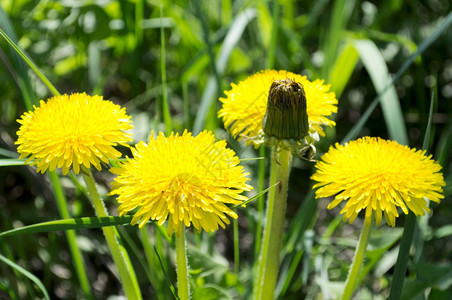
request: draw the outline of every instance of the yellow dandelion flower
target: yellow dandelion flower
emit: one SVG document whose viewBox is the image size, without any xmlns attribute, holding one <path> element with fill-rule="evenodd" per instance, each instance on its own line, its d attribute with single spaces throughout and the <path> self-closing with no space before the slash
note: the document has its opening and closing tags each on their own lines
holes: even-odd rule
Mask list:
<svg viewBox="0 0 452 300">
<path fill-rule="evenodd" d="M 302 85 L 305 93 L 308 119 L 310 128 L 322 136 L 325 135 L 321 126 L 324 125 L 331 127 L 335 125 L 334 121 L 328 119 L 332 114 L 337 112 L 337 100 L 334 93 L 329 91 L 330 85 L 324 85 L 324 80 L 319 80 L 309 81 L 306 76 L 301 75 L 285 71 L 265 70 L 255 74 L 236 84 L 231 84 L 231 90 L 225 92 L 228 98 L 219 98 L 223 104 L 222 109 L 218 112 L 218 116 L 222 118 L 226 128 L 230 134 L 240 140 L 245 136 L 253 137 L 257 136 L 263 128 L 262 123 L 266 112 L 268 95 L 273 82 L 277 80 L 281 80 L 290 79 Z"/>
<path fill-rule="evenodd" d="M 103 100 L 102 96 L 89 96 L 84 93 L 74 93 L 76 94 L 57 96 L 52 98 L 45 102 L 41 99 L 39 107 L 34 106 L 34 111 L 24 113 L 18 121 L 21 125 L 17 133 L 18 139 L 15 143 L 19 145 L 17 150 L 20 155 L 20 159 L 27 158 L 26 163 L 37 166 L 37 171 L 43 173 L 48 169 L 53 172 L 57 168 L 62 168 L 65 175 L 71 167 L 77 175 L 82 165 L 88 168 L 92 165 L 97 169 L 101 169 L 100 161 L 108 163 L 108 159 L 120 158 L 121 154 L 113 147 L 119 144 L 124 145 L 131 140 L 130 134 L 124 131 L 131 129 L 130 118 L 126 113 L 124 109 L 110 101 Z"/>
<path fill-rule="evenodd" d="M 121 216 L 129 211 L 138 208 L 131 222 L 132 225 L 137 224 L 141 227 L 150 219 L 156 220 L 160 226 L 169 218 L 167 230 L 170 236 L 174 231 L 179 237 L 183 224 L 188 227 L 192 223 L 197 230 L 214 231 L 218 230 L 218 225 L 224 228 L 230 222 L 226 215 L 236 219 L 238 215 L 224 204 L 239 204 L 248 199 L 240 193 L 253 189 L 250 185 L 246 184 L 248 173 L 244 173 L 243 167 L 239 166 L 239 159 L 232 150 L 226 148 L 226 140 L 215 142 L 213 133 L 205 131 L 194 137 L 186 131 L 181 135 L 171 133 L 170 137 L 165 137 L 161 131 L 156 138 L 152 132 L 149 143 L 142 142 L 131 148 L 134 159 L 129 159 L 119 167 L 110 169 L 117 176 L 112 184 L 111 195 L 118 195 L 119 206 L 118 211 Z"/>
<path fill-rule="evenodd" d="M 317 172 L 310 178 L 318 182 L 313 188 L 320 187 L 316 192 L 316 198 L 335 196 L 334 200 L 328 205 L 328 209 L 332 209 L 343 201 L 347 202 L 341 212 L 344 216 L 344 221 L 353 222 L 361 210 L 365 210 L 365 223 L 369 224 L 373 213 L 375 213 L 376 225 L 380 224 L 383 212 L 387 223 L 391 226 L 395 226 L 395 218 L 399 216 L 397 209 L 399 206 L 406 215 L 410 210 L 417 215 L 423 215 L 430 212 L 425 198 L 438 203 L 444 197 L 442 188 L 445 184 L 441 171 L 441 166 L 429 156 L 425 156 L 425 151 L 418 150 L 403 146 L 394 141 L 389 141 L 380 138 L 366 137 L 341 145 L 336 143 L 335 147 L 331 146 L 328 152 L 316 164 Z"/>
</svg>

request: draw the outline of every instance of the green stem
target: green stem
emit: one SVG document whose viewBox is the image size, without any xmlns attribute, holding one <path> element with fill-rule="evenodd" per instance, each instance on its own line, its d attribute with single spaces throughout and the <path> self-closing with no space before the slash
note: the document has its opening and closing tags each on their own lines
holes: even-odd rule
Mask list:
<svg viewBox="0 0 452 300">
<path fill-rule="evenodd" d="M 278 31 L 280 24 L 279 10 L 280 10 L 279 6 L 279 2 L 278 0 L 274 0 L 273 3 L 272 29 L 271 34 L 271 38 L 269 47 L 268 52 L 266 65 L 268 69 L 272 69 L 274 68 L 275 60 L 275 54 L 277 41 Z"/>
<path fill-rule="evenodd" d="M 191 128 L 190 121 L 190 105 L 188 93 L 188 82 L 184 81 L 182 81 L 182 87 L 183 103 L 184 121 L 183 120 L 184 128 L 190 129 Z"/>
<path fill-rule="evenodd" d="M 90 286 L 89 281 L 80 249 L 78 248 L 76 240 L 76 235 L 74 229 L 65 231 L 69 246 L 72 258 L 78 279 L 80 283 L 82 291 L 87 299 L 94 299 Z M 49 172 L 49 176 L 51 181 L 56 201 L 57 206 L 60 216 L 64 219 L 71 218 L 68 208 L 66 199 L 60 182 L 58 176 L 55 172 Z"/>
<path fill-rule="evenodd" d="M 239 272 L 240 266 L 240 262 L 239 243 L 239 230 L 238 223 L 237 219 L 234 219 L 233 222 L 233 227 L 234 247 L 234 270 L 235 274 L 238 274 Z"/>
<path fill-rule="evenodd" d="M 139 287 L 134 270 L 131 264 L 128 254 L 122 244 L 120 244 L 118 239 L 119 235 L 115 227 L 102 227 L 103 231 L 115 264 L 118 270 L 119 276 L 127 299 L 142 299 L 141 293 Z M 107 217 L 108 215 L 103 202 L 96 188 L 95 182 L 90 170 L 82 165 L 82 173 L 94 208 L 98 217 Z"/>
<path fill-rule="evenodd" d="M 257 300 L 274 299 L 274 294 L 278 275 L 280 254 L 284 225 L 287 199 L 288 185 L 292 156 L 291 152 L 287 150 L 279 150 L 279 152 L 275 152 L 276 150 L 272 148 L 272 155 L 270 181 L 270 185 L 280 182 L 278 187 L 270 190 L 266 217 L 266 222 L 258 268 L 258 272 L 256 277 L 253 295 L 253 298 Z"/>
<path fill-rule="evenodd" d="M 363 262 L 370 235 L 372 224 L 372 219 L 367 226 L 366 223 L 362 230 L 359 241 L 358 246 L 356 250 L 354 260 L 351 267 L 347 278 L 343 295 L 341 300 L 351 299 L 352 296 L 355 289 L 355 287 Z"/>
<path fill-rule="evenodd" d="M 163 116 L 165 127 L 165 133 L 169 136 L 172 130 L 172 123 L 169 105 L 168 100 L 166 70 L 166 58 L 165 37 L 165 33 L 162 23 L 160 28 L 161 38 L 161 69 L 162 91 L 162 102 Z M 163 19 L 163 5 L 160 5 L 160 11 L 161 19 Z"/>
<path fill-rule="evenodd" d="M 190 299 L 189 296 L 189 288 L 188 277 L 189 279 L 188 271 L 186 251 L 185 238 L 185 228 L 182 224 L 183 227 L 179 236 L 176 235 L 176 244 L 177 266 L 177 271 L 178 291 L 178 295 L 181 300 L 186 300 Z"/>
</svg>

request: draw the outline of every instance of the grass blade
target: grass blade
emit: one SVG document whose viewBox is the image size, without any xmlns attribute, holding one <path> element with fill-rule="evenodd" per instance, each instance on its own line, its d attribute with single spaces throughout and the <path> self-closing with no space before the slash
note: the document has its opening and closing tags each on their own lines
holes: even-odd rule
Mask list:
<svg viewBox="0 0 452 300">
<path fill-rule="evenodd" d="M 19 47 L 15 44 L 13 40 L 11 40 L 7 34 L 0 28 L 0 34 L 16 52 L 28 65 L 40 79 L 54 95 L 60 95 L 58 91 L 35 65 Z"/>
<path fill-rule="evenodd" d="M 81 287 L 87 299 L 94 299 L 91 290 L 87 274 L 80 249 L 77 246 L 76 237 L 75 232 L 70 231 L 66 232 L 66 236 L 74 265 Z M 0 34 L 10 45 L 16 52 L 28 65 L 40 79 L 55 96 L 60 95 L 58 91 L 37 67 L 14 42 L 9 37 L 0 27 Z M 67 201 L 62 190 L 58 175 L 54 172 L 49 172 L 49 175 L 57 204 L 57 207 L 61 217 L 66 218 L 70 217 L 69 211 L 67 205 Z M 26 102 L 25 102 L 25 106 L 32 106 Z M 19 163 L 17 159 L 15 163 Z M 30 82 L 27 83 L 31 86 Z M 25 100 L 28 97 L 24 97 Z M 26 76 L 25 78 L 29 80 Z M 31 109 L 31 107 L 26 108 Z"/>
<path fill-rule="evenodd" d="M 428 221 L 428 215 L 421 217 L 419 224 L 420 227 L 415 237 L 416 217 L 411 211 L 405 225 L 400 248 L 395 267 L 393 280 L 389 297 L 389 299 L 399 299 L 403 288 L 410 250 L 413 239 L 416 239 L 416 248 L 415 261 L 418 261 L 422 253 L 424 239 L 424 235 L 427 229 Z M 428 151 L 428 147 L 430 139 L 431 128 L 435 99 L 436 101 L 435 93 L 433 92 L 430 106 L 428 122 L 423 143 L 423 150 Z"/>
<path fill-rule="evenodd" d="M 381 93 L 379 93 L 366 110 L 360 119 L 343 139 L 341 142 L 342 144 L 348 141 L 356 138 L 373 111 L 378 104 L 383 94 L 388 89 L 395 83 L 412 64 L 419 55 L 420 55 L 434 43 L 440 36 L 445 30 L 447 30 L 452 23 L 452 12 L 450 12 L 445 18 L 443 22 L 435 29 L 431 35 L 422 41 L 415 53 L 414 53 L 409 57 L 398 71 L 393 78 L 391 82 L 388 83 Z"/>
<path fill-rule="evenodd" d="M 0 167 L 13 166 L 25 165 L 25 160 L 17 159 L 0 159 Z"/>
<path fill-rule="evenodd" d="M 160 27 L 161 41 L 161 70 L 162 92 L 162 104 L 161 104 L 163 112 L 163 118 L 165 126 L 165 131 L 167 136 L 169 136 L 172 130 L 172 123 L 169 105 L 168 100 L 167 83 L 166 72 L 166 59 L 165 38 L 165 34 L 164 27 L 162 26 Z M 161 20 L 163 20 L 163 5 L 161 5 L 160 8 Z"/>
<path fill-rule="evenodd" d="M 408 145 L 408 138 L 402 112 L 397 94 L 394 85 L 392 85 L 386 89 L 387 83 L 392 80 L 384 59 L 382 55 L 374 43 L 369 40 L 356 40 L 354 43 L 355 48 L 358 52 L 361 59 L 365 67 L 371 78 L 377 93 L 382 95 L 380 103 L 382 108 L 383 114 L 389 134 L 390 138 L 403 145 Z"/>
<path fill-rule="evenodd" d="M 247 9 L 236 17 L 233 22 L 225 38 L 218 57 L 216 66 L 219 74 L 223 74 L 226 68 L 227 62 L 229 61 L 230 55 L 233 49 L 239 41 L 246 27 L 252 19 L 256 17 L 256 11 L 253 9 Z M 194 134 L 201 132 L 204 126 L 208 110 L 209 110 L 213 102 L 216 101 L 215 96 L 218 90 L 218 84 L 216 80 L 213 76 L 210 76 L 202 97 L 199 109 L 195 119 L 193 131 Z"/>
<path fill-rule="evenodd" d="M 354 70 L 356 65 L 358 61 L 359 56 L 357 51 L 352 43 L 347 43 L 342 50 L 339 55 L 332 68 L 329 83 L 331 84 L 332 88 L 336 95 L 337 99 L 339 99 Z"/>
<path fill-rule="evenodd" d="M 28 75 L 26 67 L 23 61 L 17 53 L 13 51 L 14 66 L 18 76 L 18 85 L 24 101 L 25 106 L 29 111 L 35 103 L 37 105 L 37 100 L 34 92 L 31 85 L 31 81 Z M 0 4 L 0 29 L 3 28 L 6 35 L 12 38 L 10 39 L 16 42 L 17 38 L 7 15 Z"/>
<path fill-rule="evenodd" d="M 110 226 L 115 226 L 129 224 L 133 216 L 127 215 L 128 216 L 91 217 L 71 218 L 58 220 L 39 223 L 10 230 L 6 231 L 0 233 L 0 237 L 4 237 L 22 234 L 28 234 L 49 232 L 69 230 L 73 230 L 95 228 L 100 228 Z"/>
<path fill-rule="evenodd" d="M 271 189 L 280 183 L 278 182 L 277 182 L 266 189 L 262 191 L 254 196 L 245 201 L 242 202 L 242 203 L 232 206 L 231 205 L 231 209 L 236 209 L 234 208 L 243 207 L 241 206 L 245 205 L 259 197 L 260 197 L 266 193 Z"/>
<path fill-rule="evenodd" d="M 45 298 L 46 299 L 50 300 L 50 297 L 43 284 L 36 276 L 31 273 L 7 258 L 0 254 L 0 260 L 14 269 L 28 278 L 36 284 L 37 286 L 42 292 Z"/>
<path fill-rule="evenodd" d="M 270 43 L 268 51 L 267 60 L 266 65 L 267 69 L 273 69 L 275 64 L 275 53 L 277 41 L 280 15 L 279 17 L 279 13 L 280 9 L 279 6 L 279 2 L 278 0 L 274 0 L 273 3 L 273 10 L 272 25 L 272 29 L 270 39 Z"/>
</svg>

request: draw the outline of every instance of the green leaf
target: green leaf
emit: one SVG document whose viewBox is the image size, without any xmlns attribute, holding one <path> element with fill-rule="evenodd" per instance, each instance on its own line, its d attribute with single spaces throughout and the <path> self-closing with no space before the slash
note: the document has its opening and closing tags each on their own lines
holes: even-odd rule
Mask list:
<svg viewBox="0 0 452 300">
<path fill-rule="evenodd" d="M 354 70 L 358 60 L 359 56 L 357 51 L 352 43 L 347 43 L 343 48 L 333 66 L 331 72 L 329 84 L 330 82 L 332 89 L 335 93 L 337 98 L 339 98 L 348 82 Z"/>
<path fill-rule="evenodd" d="M 384 117 L 390 138 L 403 145 L 408 145 L 408 138 L 401 108 L 395 87 L 392 85 L 388 88 L 385 87 L 391 82 L 391 77 L 383 57 L 379 50 L 373 42 L 369 40 L 356 40 L 354 43 L 355 48 L 358 52 L 361 59 L 365 67 L 371 78 L 377 93 L 382 95 L 380 101 Z"/>
<path fill-rule="evenodd" d="M 440 227 L 435 230 L 434 229 L 433 236 L 436 238 L 441 238 L 449 236 L 452 236 L 452 225 L 445 225 L 441 227 Z"/>
<path fill-rule="evenodd" d="M 8 166 L 12 166 L 25 165 L 25 160 L 15 159 L 0 159 L 0 167 Z"/>
<path fill-rule="evenodd" d="M 433 287 L 437 287 L 441 290 L 449 289 L 452 284 L 452 264 L 433 264 L 422 263 L 414 265 L 418 274 L 421 274 L 417 280 L 406 280 L 402 292 L 401 299 L 414 299 L 415 297 L 424 293 L 426 289 Z"/>
<path fill-rule="evenodd" d="M 12 261 L 0 254 L 0 260 L 14 269 L 18 272 L 25 276 L 35 283 L 37 286 L 42 292 L 45 298 L 50 300 L 50 298 L 42 282 L 34 275 Z"/>
<path fill-rule="evenodd" d="M 383 92 L 378 94 L 376 98 L 372 102 L 363 114 L 361 118 L 341 141 L 342 144 L 348 141 L 356 138 L 361 130 L 364 126 L 373 111 L 378 104 L 384 92 L 392 86 L 403 74 L 412 64 L 418 56 L 425 52 L 441 35 L 452 23 L 452 12 L 447 15 L 447 16 L 441 24 L 425 39 L 421 43 L 415 53 L 414 53 L 407 59 L 394 76 L 391 82 L 388 83 L 383 90 Z"/>
<path fill-rule="evenodd" d="M 377 263 L 381 263 L 383 255 L 387 255 L 389 250 L 396 242 L 400 240 L 403 230 L 399 228 L 390 228 L 390 230 L 376 230 L 372 233 L 366 253 L 366 261 L 360 273 L 359 278 L 358 285 L 362 282 L 368 273 L 374 268 Z M 395 256 L 394 258 L 391 263 L 395 263 Z"/>
<path fill-rule="evenodd" d="M 24 62 L 18 53 L 13 51 L 13 60 L 14 70 L 17 74 L 17 82 L 18 86 L 23 98 L 26 109 L 31 110 L 33 105 L 37 105 L 38 103 L 36 96 L 32 88 L 31 78 L 28 75 L 26 66 Z M 6 35 L 10 37 L 12 41 L 17 42 L 17 38 L 15 34 L 14 30 L 8 17 L 0 4 L 0 28 L 4 28 L 3 29 Z M 10 74 L 14 77 L 15 74 Z"/>
<path fill-rule="evenodd" d="M 187 247 L 188 254 L 190 267 L 190 271 L 199 270 L 197 277 L 201 277 L 212 276 L 217 279 L 213 281 L 218 282 L 222 276 L 229 271 L 229 265 L 227 260 L 221 255 L 216 253 L 211 255 L 207 253 L 203 252 L 195 246 L 188 244 Z"/>
<path fill-rule="evenodd" d="M 3 232 L 0 233 L 0 237 L 12 236 L 13 235 L 24 234 L 37 233 L 58 231 L 67 230 L 72 230 L 92 228 L 98 228 L 110 226 L 124 225 L 130 223 L 133 216 L 127 215 L 128 216 L 114 217 L 92 217 L 72 218 L 39 223 L 14 229 Z"/>
<path fill-rule="evenodd" d="M 246 27 L 256 16 L 256 11 L 253 9 L 247 9 L 236 17 L 233 22 L 225 38 L 219 54 L 217 58 L 217 62 L 216 66 L 219 74 L 223 74 L 226 68 L 231 53 L 235 46 L 239 42 Z M 208 111 L 214 101 L 216 101 L 215 94 L 217 93 L 218 87 L 215 77 L 211 75 L 204 90 L 202 97 L 200 106 L 194 124 L 193 133 L 197 134 L 202 131 Z"/>
<path fill-rule="evenodd" d="M 39 78 L 55 96 L 60 95 L 59 93 L 56 89 L 44 75 L 28 57 L 18 46 L 0 27 L 0 36 L 2 36 L 8 43 L 13 49 L 28 65 Z M 26 103 L 27 107 L 31 105 Z"/>
<path fill-rule="evenodd" d="M 256 199 L 266 193 L 271 189 L 280 183 L 278 182 L 276 183 L 264 190 L 252 197 L 245 201 L 244 201 L 241 203 L 231 207 L 231 209 L 237 208 L 247 204 L 255 199 Z"/>
</svg>

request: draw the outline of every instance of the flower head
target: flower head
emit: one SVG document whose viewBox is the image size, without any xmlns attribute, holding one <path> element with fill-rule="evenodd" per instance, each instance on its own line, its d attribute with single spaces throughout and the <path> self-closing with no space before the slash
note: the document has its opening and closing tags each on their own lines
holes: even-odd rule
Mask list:
<svg viewBox="0 0 452 300">
<path fill-rule="evenodd" d="M 267 109 L 267 102 L 270 88 L 275 81 L 289 79 L 296 82 L 302 86 L 305 92 L 306 104 L 306 110 L 309 121 L 309 128 L 312 134 L 325 135 L 321 126 L 326 125 L 331 127 L 335 125 L 335 122 L 327 118 L 337 111 L 337 100 L 334 93 L 329 92 L 329 85 L 324 85 L 324 80 L 315 80 L 311 82 L 304 76 L 285 71 L 267 70 L 256 73 L 237 84 L 231 84 L 231 90 L 225 92 L 228 98 L 219 98 L 223 104 L 222 108 L 217 115 L 222 118 L 226 128 L 232 136 L 237 137 L 239 140 L 245 137 L 257 137 L 262 131 L 263 127 L 262 123 Z"/>
<path fill-rule="evenodd" d="M 56 167 L 63 169 L 63 174 L 66 174 L 71 166 L 77 175 L 82 165 L 88 168 L 92 165 L 97 169 L 101 169 L 100 160 L 108 164 L 108 159 L 119 158 L 122 154 L 113 148 L 118 144 L 125 145 L 132 138 L 125 131 L 131 129 L 130 116 L 126 115 L 125 109 L 109 101 L 105 100 L 100 96 L 89 96 L 84 93 L 74 93 L 76 94 L 57 96 L 52 98 L 45 102 L 41 99 L 39 107 L 34 107 L 34 111 L 24 113 L 18 121 L 21 125 L 17 133 L 18 139 L 15 143 L 19 145 L 17 150 L 21 159 L 27 158 L 26 164 L 37 165 L 37 171 L 43 173 L 48 169 L 53 172 Z"/>
<path fill-rule="evenodd" d="M 418 150 L 403 146 L 394 141 L 389 141 L 378 138 L 366 137 L 341 145 L 331 146 L 329 150 L 316 165 L 317 171 L 311 178 L 318 182 L 313 188 L 320 187 L 316 192 L 316 198 L 335 196 L 333 201 L 328 205 L 328 210 L 333 208 L 343 201 L 347 202 L 341 212 L 344 216 L 344 221 L 349 219 L 350 224 L 354 221 L 360 211 L 365 210 L 365 222 L 369 225 L 373 213 L 375 213 L 376 225 L 380 224 L 383 212 L 387 223 L 391 226 L 395 226 L 395 218 L 399 216 L 397 209 L 399 206 L 406 215 L 410 210 L 417 215 L 423 215 L 429 211 L 425 197 L 437 203 L 444 197 L 442 188 L 445 184 L 441 171 L 441 166 L 429 157 L 425 155 L 425 151 Z"/>
<path fill-rule="evenodd" d="M 110 169 L 113 173 L 118 175 L 112 185 L 111 195 L 118 195 L 119 206 L 118 211 L 121 216 L 129 211 L 139 207 L 132 220 L 132 225 L 138 223 L 141 228 L 150 219 L 157 220 L 160 226 L 169 218 L 167 230 L 169 235 L 174 231 L 179 236 L 183 224 L 188 227 L 192 223 L 197 230 L 214 231 L 218 230 L 218 225 L 224 228 L 230 222 L 226 215 L 237 219 L 237 214 L 224 203 L 239 204 L 248 198 L 240 194 L 244 191 L 248 191 L 253 188 L 246 183 L 249 173 L 244 173 L 243 167 L 239 166 L 239 159 L 232 150 L 226 148 L 226 140 L 216 142 L 212 133 L 205 131 L 194 137 L 186 131 L 181 136 L 177 134 L 166 137 L 161 132 L 156 138 L 152 132 L 149 143 L 142 142 L 131 148 L 134 159 L 129 159 L 119 167 Z"/>
</svg>

